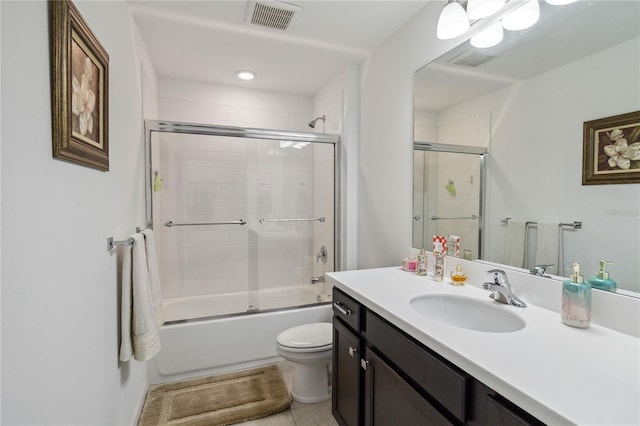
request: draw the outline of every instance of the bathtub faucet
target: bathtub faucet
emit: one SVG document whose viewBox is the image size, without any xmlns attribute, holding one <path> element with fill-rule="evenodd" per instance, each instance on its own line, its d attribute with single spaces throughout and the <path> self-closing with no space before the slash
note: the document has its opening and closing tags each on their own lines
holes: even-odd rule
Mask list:
<svg viewBox="0 0 640 426">
<path fill-rule="evenodd" d="M 311 277 L 311 282 L 312 286 L 314 284 L 325 282 L 325 277 L 323 276 L 319 276 L 315 277 Z"/>
</svg>

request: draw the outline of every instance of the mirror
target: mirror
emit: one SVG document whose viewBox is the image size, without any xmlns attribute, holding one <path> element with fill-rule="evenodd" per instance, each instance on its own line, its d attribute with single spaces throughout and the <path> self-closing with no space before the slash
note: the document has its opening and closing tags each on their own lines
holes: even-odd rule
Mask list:
<svg viewBox="0 0 640 426">
<path fill-rule="evenodd" d="M 569 276 L 568 267 L 574 262 L 580 262 L 585 281 L 596 274 L 600 258 L 616 263 L 607 270 L 617 283 L 620 294 L 640 295 L 640 184 L 582 185 L 583 139 L 584 122 L 640 110 L 640 1 L 591 1 L 581 0 L 564 6 L 552 6 L 540 0 L 541 15 L 537 25 L 519 32 L 506 31 L 503 42 L 491 48 L 477 49 L 466 41 L 416 72 L 414 79 L 414 141 L 419 142 L 480 146 L 488 149 L 483 227 L 482 260 L 505 264 L 506 219 L 544 223 L 583 223 L 581 228 L 563 226 L 559 276 Z M 535 245 L 538 230 L 535 225 L 528 228 L 528 246 Z M 528 249 L 529 259 L 535 250 Z"/>
</svg>

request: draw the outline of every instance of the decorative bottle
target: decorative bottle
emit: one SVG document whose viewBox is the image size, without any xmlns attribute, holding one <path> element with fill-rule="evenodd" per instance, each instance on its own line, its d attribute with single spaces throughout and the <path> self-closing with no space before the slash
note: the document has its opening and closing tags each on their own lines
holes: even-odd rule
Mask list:
<svg viewBox="0 0 640 426">
<path fill-rule="evenodd" d="M 434 277 L 436 281 L 442 281 L 444 276 L 445 262 L 445 255 L 442 247 L 442 243 L 436 242 L 434 245 L 434 250 L 433 254 L 434 260 Z"/>
<path fill-rule="evenodd" d="M 416 274 L 422 276 L 426 276 L 427 274 L 427 255 L 424 248 L 422 248 L 417 256 L 417 259 Z"/>
<path fill-rule="evenodd" d="M 583 281 L 583 277 L 580 273 L 581 268 L 579 262 L 572 265 L 573 272 L 568 280 L 563 281 L 561 317 L 563 323 L 573 327 L 582 328 L 589 328 L 591 321 L 591 285 Z"/>
<path fill-rule="evenodd" d="M 617 292 L 617 286 L 616 281 L 610 278 L 608 273 L 606 270 L 607 264 L 613 264 L 615 263 L 604 260 L 599 260 L 599 270 L 597 274 L 589 279 L 589 283 L 593 289 L 594 288 L 612 292 Z"/>
<path fill-rule="evenodd" d="M 451 277 L 452 285 L 457 286 L 461 286 L 465 284 L 467 277 L 465 273 L 464 273 L 460 264 L 457 264 L 455 270 L 456 271 L 452 271 L 450 277 Z"/>
</svg>

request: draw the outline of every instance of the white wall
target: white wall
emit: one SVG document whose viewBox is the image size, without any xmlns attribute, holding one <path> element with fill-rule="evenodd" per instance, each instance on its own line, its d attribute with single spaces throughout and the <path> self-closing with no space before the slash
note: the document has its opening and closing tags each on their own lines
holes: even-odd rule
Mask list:
<svg viewBox="0 0 640 426">
<path fill-rule="evenodd" d="M 48 424 L 109 425 L 134 423 L 148 383 L 146 364 L 133 361 L 124 364 L 118 361 L 119 335 L 119 254 L 106 251 L 106 237 L 123 239 L 143 225 L 143 156 L 139 61 L 129 10 L 125 2 L 74 2 L 110 56 L 109 116 L 110 171 L 105 173 L 52 158 L 50 90 L 49 23 L 46 2 L 14 2 L 2 1 L 2 67 L 2 348 L 2 424 Z"/>
<path fill-rule="evenodd" d="M 411 243 L 412 231 L 412 218 L 413 108 L 413 73 L 419 68 L 452 48 L 459 40 L 443 42 L 436 39 L 435 30 L 438 16 L 445 2 L 429 2 L 417 15 L 376 50 L 370 58 L 361 66 L 360 147 L 358 183 L 358 268 L 399 265 Z"/>
<path fill-rule="evenodd" d="M 359 111 L 359 97 L 358 70 L 356 65 L 346 67 L 321 89 L 314 97 L 314 117 L 326 115 L 327 123 L 324 129 L 327 133 L 339 134 L 341 138 L 340 192 L 341 212 L 340 222 L 342 239 L 339 243 L 341 251 L 340 256 L 340 270 L 347 270 L 355 269 L 357 264 L 357 217 L 358 200 L 357 196 L 358 186 L 358 153 L 359 129 L 358 125 Z M 321 126 L 316 126 L 316 132 L 322 132 Z"/>
</svg>

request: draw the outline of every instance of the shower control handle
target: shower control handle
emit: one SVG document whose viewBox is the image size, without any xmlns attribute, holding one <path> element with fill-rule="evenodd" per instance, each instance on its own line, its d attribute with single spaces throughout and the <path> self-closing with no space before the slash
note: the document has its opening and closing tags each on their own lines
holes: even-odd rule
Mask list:
<svg viewBox="0 0 640 426">
<path fill-rule="evenodd" d="M 351 310 L 343 308 L 340 304 L 339 302 L 334 302 L 333 305 L 334 308 L 339 311 L 342 315 L 349 316 L 351 315 Z"/>
</svg>

